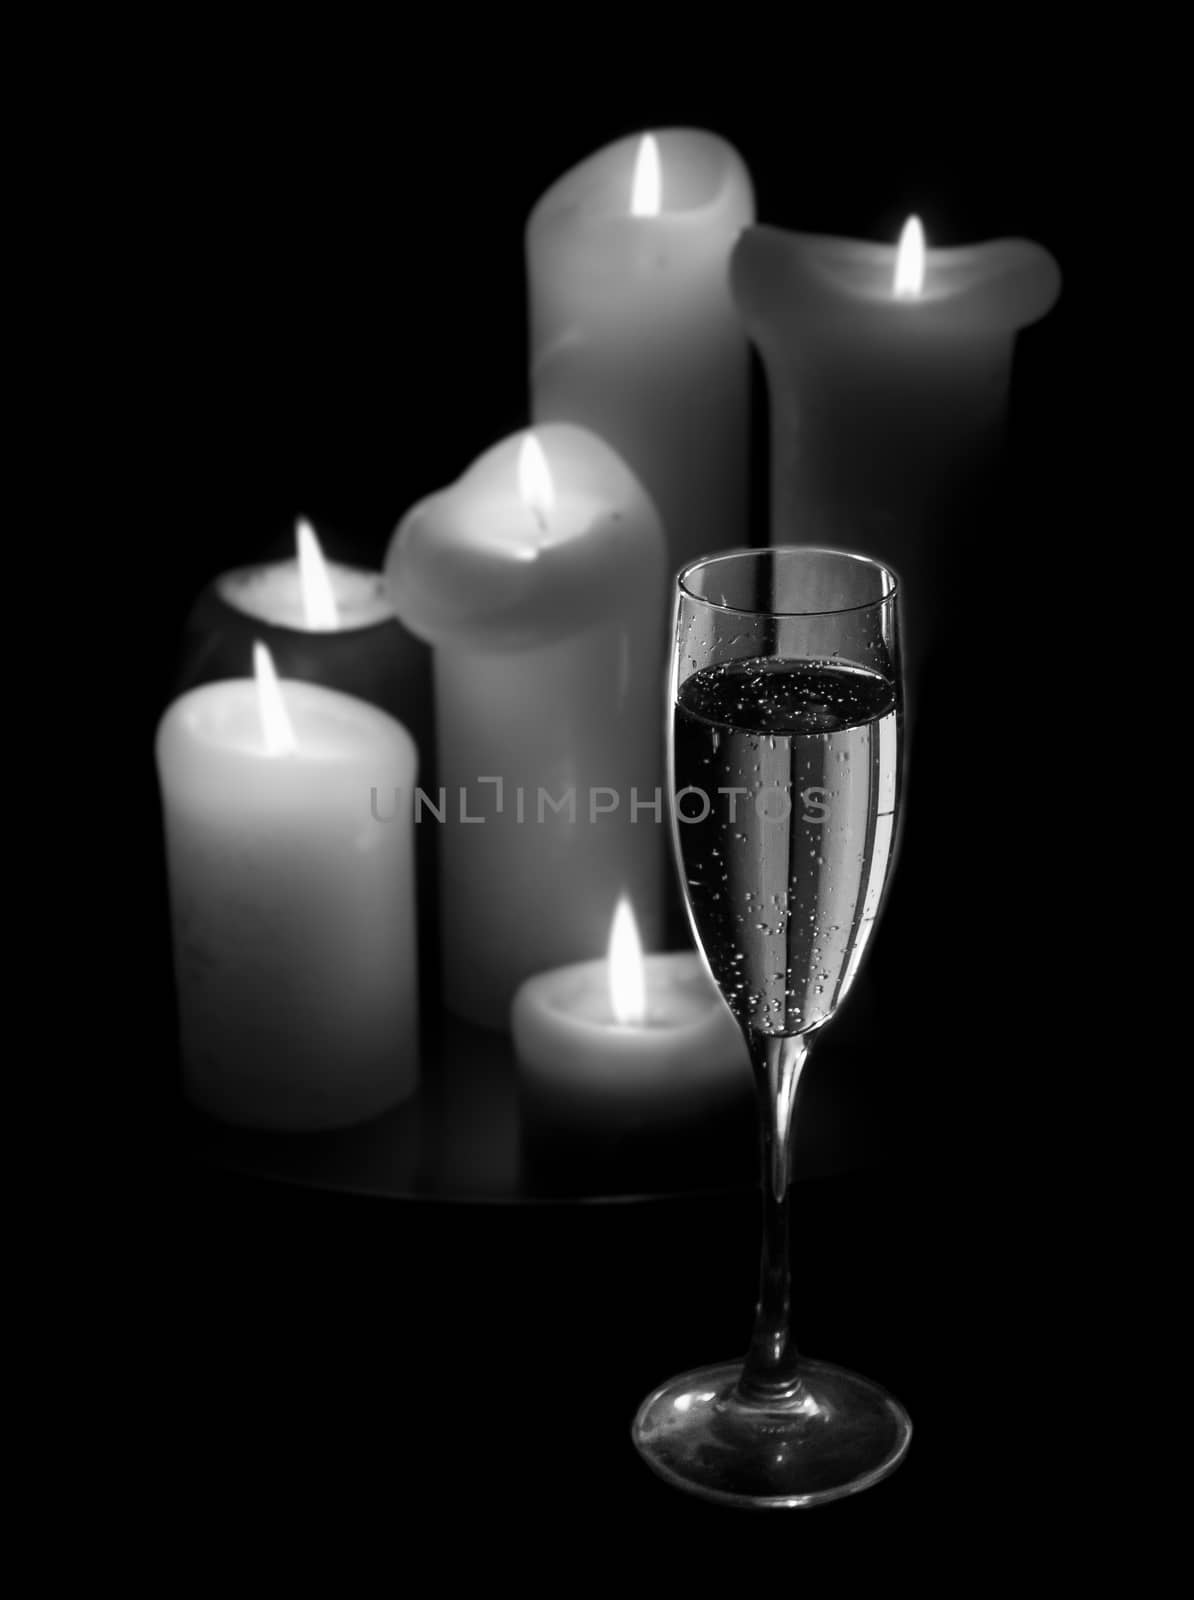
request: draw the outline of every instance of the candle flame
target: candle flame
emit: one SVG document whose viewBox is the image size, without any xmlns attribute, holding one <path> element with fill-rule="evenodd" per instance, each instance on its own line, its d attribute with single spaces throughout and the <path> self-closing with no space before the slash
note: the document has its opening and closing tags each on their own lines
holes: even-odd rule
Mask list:
<svg viewBox="0 0 1194 1600">
<path fill-rule="evenodd" d="M 261 641 L 255 641 L 253 650 L 254 668 L 262 728 L 266 754 L 271 756 L 282 755 L 297 750 L 297 742 L 281 691 L 272 657 L 267 647 Z"/>
<path fill-rule="evenodd" d="M 301 589 L 306 626 L 312 630 L 336 630 L 339 626 L 339 613 L 325 559 L 314 531 L 309 522 L 301 518 L 296 522 L 296 536 Z"/>
<path fill-rule="evenodd" d="M 633 912 L 627 896 L 623 895 L 618 902 L 611 927 L 608 955 L 610 1001 L 615 1021 L 625 1025 L 643 1025 L 647 1015 L 646 977 L 640 938 Z"/>
<path fill-rule="evenodd" d="M 555 504 L 555 488 L 547 458 L 535 434 L 529 431 L 523 439 L 518 460 L 518 483 L 520 496 L 526 506 L 534 513 L 543 527 Z"/>
<path fill-rule="evenodd" d="M 654 135 L 648 133 L 641 138 L 636 159 L 632 184 L 631 203 L 631 215 L 638 217 L 656 216 L 661 212 L 662 194 L 662 178 L 658 144 Z"/>
<path fill-rule="evenodd" d="M 925 272 L 925 238 L 922 224 L 918 216 L 912 215 L 907 220 L 902 231 L 897 251 L 893 282 L 893 295 L 898 298 L 918 298 L 922 291 Z"/>
</svg>

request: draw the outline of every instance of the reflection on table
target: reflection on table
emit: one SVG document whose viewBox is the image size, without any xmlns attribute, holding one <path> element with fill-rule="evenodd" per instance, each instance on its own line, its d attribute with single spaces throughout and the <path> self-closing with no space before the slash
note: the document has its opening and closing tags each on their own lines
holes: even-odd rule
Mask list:
<svg viewBox="0 0 1194 1600">
<path fill-rule="evenodd" d="M 442 1014 L 425 1030 L 422 1081 L 416 1097 L 379 1119 L 331 1134 L 267 1134 L 226 1127 L 194 1114 L 186 1124 L 193 1154 L 232 1170 L 282 1182 L 351 1193 L 440 1201 L 515 1203 L 624 1200 L 750 1188 L 758 1182 L 755 1112 L 750 1087 L 723 1115 L 670 1129 L 666 1139 L 647 1135 L 599 1139 L 578 1128 L 550 1127 L 521 1093 L 510 1039 Z M 871 1054 L 827 1032 L 811 1055 L 796 1115 L 794 1174 L 797 1180 L 854 1171 L 890 1155 Z"/>
</svg>

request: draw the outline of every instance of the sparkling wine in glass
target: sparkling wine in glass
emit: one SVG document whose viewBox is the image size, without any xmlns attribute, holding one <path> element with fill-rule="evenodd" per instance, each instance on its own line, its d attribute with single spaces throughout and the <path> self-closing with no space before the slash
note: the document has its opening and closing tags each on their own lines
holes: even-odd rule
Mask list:
<svg viewBox="0 0 1194 1600">
<path fill-rule="evenodd" d="M 900 782 L 902 705 L 894 573 L 867 557 L 831 549 L 779 547 L 714 554 L 685 568 L 678 577 L 671 670 L 670 776 L 675 850 L 692 927 L 712 974 L 746 1036 L 756 1077 L 762 1129 L 763 1253 L 756 1324 L 745 1360 L 706 1367 L 667 1381 L 643 1402 L 632 1429 L 637 1449 L 662 1477 L 697 1494 L 734 1504 L 811 1506 L 865 1488 L 893 1470 L 908 1448 L 912 1423 L 899 1403 L 866 1378 L 801 1355 L 790 1324 L 791 1276 L 788 1237 L 789 1152 L 797 1087 L 811 1041 L 845 997 L 857 973 L 878 912 L 892 860 Z"/>
</svg>

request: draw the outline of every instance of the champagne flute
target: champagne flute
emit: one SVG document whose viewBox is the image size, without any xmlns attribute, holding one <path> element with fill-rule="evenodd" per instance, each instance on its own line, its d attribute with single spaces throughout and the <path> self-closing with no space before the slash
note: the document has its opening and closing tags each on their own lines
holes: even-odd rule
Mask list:
<svg viewBox="0 0 1194 1600">
<path fill-rule="evenodd" d="M 867 557 L 833 549 L 779 547 L 719 553 L 689 565 L 678 576 L 670 676 L 671 720 L 669 746 L 673 839 L 692 928 L 709 968 L 747 1039 L 756 1076 L 762 1133 L 763 1242 L 759 1302 L 746 1359 L 702 1368 L 669 1380 L 644 1400 L 633 1425 L 634 1443 L 652 1468 L 670 1483 L 712 1499 L 746 1505 L 809 1506 L 863 1489 L 892 1471 L 908 1449 L 912 1425 L 902 1406 L 870 1380 L 799 1354 L 792 1335 L 787 1193 L 793 1108 L 809 1045 L 851 987 L 873 928 L 892 860 L 900 782 L 902 702 L 894 573 Z"/>
</svg>

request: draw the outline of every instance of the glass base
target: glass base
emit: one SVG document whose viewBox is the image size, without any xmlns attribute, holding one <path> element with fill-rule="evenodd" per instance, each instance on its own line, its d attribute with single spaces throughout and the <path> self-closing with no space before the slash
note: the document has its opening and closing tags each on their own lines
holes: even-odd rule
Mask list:
<svg viewBox="0 0 1194 1600">
<path fill-rule="evenodd" d="M 764 1405 L 745 1401 L 736 1394 L 742 1361 L 700 1368 L 669 1380 L 643 1401 L 632 1428 L 633 1443 L 653 1470 L 674 1486 L 719 1502 L 764 1507 L 799 1507 L 816 1505 L 865 1489 L 894 1470 L 908 1449 L 913 1425 L 903 1407 L 874 1383 L 849 1371 L 810 1360 L 801 1364 L 802 1393 L 790 1401 Z"/>
</svg>

